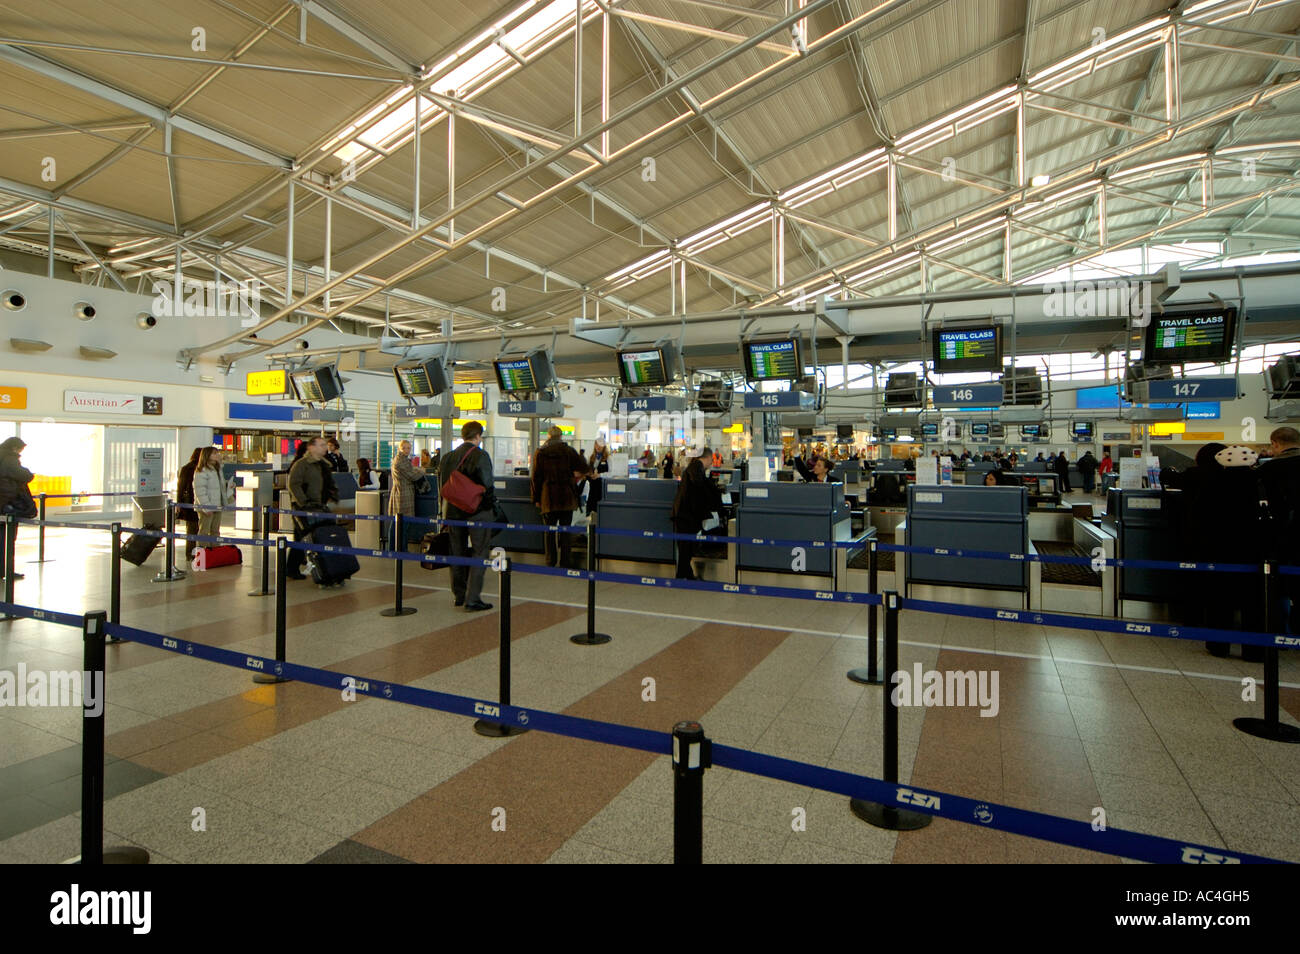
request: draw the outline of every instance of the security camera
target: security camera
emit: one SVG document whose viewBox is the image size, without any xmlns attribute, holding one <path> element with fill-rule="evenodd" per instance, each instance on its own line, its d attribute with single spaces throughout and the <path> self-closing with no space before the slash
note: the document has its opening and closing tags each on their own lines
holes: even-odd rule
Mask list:
<svg viewBox="0 0 1300 954">
<path fill-rule="evenodd" d="M 308 340 L 304 339 L 299 342 L 299 347 L 305 350 L 309 348 L 309 344 Z"/>
<path fill-rule="evenodd" d="M 153 314 L 146 312 L 140 312 L 136 317 L 136 322 L 139 328 L 146 330 L 155 327 L 157 323 L 157 319 Z"/>
<path fill-rule="evenodd" d="M 96 310 L 94 306 L 87 302 L 82 301 L 76 303 L 73 307 L 73 312 L 76 317 L 81 320 L 86 321 L 93 319 L 96 314 Z"/>
<path fill-rule="evenodd" d="M 1 300 L 2 300 L 5 308 L 12 311 L 19 311 L 23 309 L 27 303 L 24 295 L 16 290 L 12 289 L 4 290 Z"/>
</svg>

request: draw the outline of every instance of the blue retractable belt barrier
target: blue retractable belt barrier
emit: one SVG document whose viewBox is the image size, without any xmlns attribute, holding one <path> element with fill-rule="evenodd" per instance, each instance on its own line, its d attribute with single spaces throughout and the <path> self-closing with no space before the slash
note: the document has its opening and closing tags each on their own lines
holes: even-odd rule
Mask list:
<svg viewBox="0 0 1300 954">
<path fill-rule="evenodd" d="M 1130 858 L 1160 863 L 1282 863 L 1276 859 L 1115 829 L 1095 831 L 1089 823 L 884 781 L 714 743 L 711 764 L 848 796 L 895 804 L 966 823 Z M 502 704 L 286 662 L 169 637 L 118 624 L 107 625 L 107 635 L 241 669 L 265 672 L 319 686 L 497 722 L 664 755 L 672 752 L 672 736 L 667 733 Z"/>
<path fill-rule="evenodd" d="M 74 627 L 80 629 L 84 621 L 84 616 L 0 601 L 0 614 L 16 617 L 30 618 L 52 623 Z"/>
</svg>

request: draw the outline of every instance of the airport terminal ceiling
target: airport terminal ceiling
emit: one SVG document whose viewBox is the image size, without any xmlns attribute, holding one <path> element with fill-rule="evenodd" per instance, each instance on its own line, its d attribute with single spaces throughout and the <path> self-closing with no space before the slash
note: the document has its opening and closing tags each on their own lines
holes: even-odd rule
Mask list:
<svg viewBox="0 0 1300 954">
<path fill-rule="evenodd" d="M 1152 273 L 1167 260 L 1185 269 L 1292 261 L 1300 255 L 1299 2 L 1131 0 L 784 0 L 720 3 L 691 0 L 538 0 L 415 7 L 398 1 L 182 2 L 165 4 L 49 3 L 36 17 L 6 2 L 0 56 L 5 110 L 0 119 L 0 255 L 7 268 L 75 274 L 83 283 L 146 291 L 155 280 L 257 283 L 264 325 L 288 317 L 302 322 L 274 339 L 239 333 L 189 350 L 254 369 L 318 325 L 407 336 L 481 340 L 558 329 L 560 373 L 577 377 L 612 372 L 564 360 L 585 350 L 565 337 L 574 320 L 685 323 L 742 310 L 811 308 L 811 303 L 1000 293 L 1053 278 Z M 850 361 L 919 359 L 921 326 L 915 310 L 908 322 L 856 329 Z M 1022 353 L 1114 345 L 1113 329 L 1032 332 L 1026 322 L 1017 341 Z M 738 361 L 717 343 L 691 346 L 686 357 L 723 369 Z M 1249 321 L 1248 333 L 1277 340 L 1282 313 Z M 839 363 L 835 331 L 821 331 L 820 362 Z"/>
</svg>

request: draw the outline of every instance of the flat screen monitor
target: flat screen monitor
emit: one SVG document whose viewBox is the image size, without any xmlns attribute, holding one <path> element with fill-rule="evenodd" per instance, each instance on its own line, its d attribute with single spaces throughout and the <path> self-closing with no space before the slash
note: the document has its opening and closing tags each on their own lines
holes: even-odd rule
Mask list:
<svg viewBox="0 0 1300 954">
<path fill-rule="evenodd" d="M 638 346 L 633 348 L 621 349 L 617 352 L 620 379 L 624 387 L 648 387 L 668 385 L 672 377 L 665 354 L 661 348 L 650 346 L 646 347 Z"/>
<path fill-rule="evenodd" d="M 933 367 L 936 373 L 998 372 L 1002 366 L 1000 327 L 994 325 L 962 329 L 935 329 L 932 333 L 932 345 Z"/>
<path fill-rule="evenodd" d="M 745 373 L 748 381 L 784 380 L 797 381 L 804 377 L 803 363 L 799 339 L 787 337 L 776 339 L 755 339 L 742 342 L 742 349 Z"/>
<path fill-rule="evenodd" d="M 1002 439 L 1005 435 L 1005 428 L 1003 424 L 999 423 L 989 423 L 988 436 L 993 439 Z"/>
<path fill-rule="evenodd" d="M 813 428 L 801 428 L 797 428 L 797 435 L 799 440 L 804 441 L 812 438 L 814 432 Z"/>
<path fill-rule="evenodd" d="M 854 426 L 851 424 L 836 424 L 836 436 L 838 439 L 851 440 L 854 435 Z"/>
<path fill-rule="evenodd" d="M 924 403 L 921 386 L 918 382 L 918 375 L 914 372 L 896 372 L 888 375 L 886 383 L 884 406 L 911 407 L 922 407 Z"/>
<path fill-rule="evenodd" d="M 1044 425 L 1038 424 L 1032 424 L 1030 425 L 1021 425 L 1020 430 L 1021 436 L 1027 439 L 1031 438 L 1038 439 L 1046 436 L 1046 429 Z"/>
<path fill-rule="evenodd" d="M 972 437 L 988 437 L 990 426 L 988 422 L 972 422 L 970 431 Z"/>
<path fill-rule="evenodd" d="M 1152 314 L 1146 332 L 1143 362 L 1150 364 L 1180 364 L 1186 362 L 1205 362 L 1226 361 L 1231 358 L 1237 312 L 1234 307 L 1168 311 L 1161 314 Z"/>
<path fill-rule="evenodd" d="M 342 384 L 335 365 L 291 373 L 291 379 L 295 395 L 302 402 L 312 404 L 323 404 L 342 396 Z"/>
<path fill-rule="evenodd" d="M 1094 426 L 1093 422 L 1085 421 L 1074 421 L 1072 424 L 1072 433 L 1075 438 L 1091 440 L 1094 433 Z"/>
<path fill-rule="evenodd" d="M 921 433 L 924 438 L 938 438 L 939 426 L 937 422 L 926 422 L 921 424 Z"/>
<path fill-rule="evenodd" d="M 801 381 L 803 377 L 803 356 L 799 338 L 754 338 L 753 341 L 741 342 L 741 350 L 745 363 L 745 378 L 750 381 Z"/>
<path fill-rule="evenodd" d="M 395 365 L 393 371 L 401 395 L 405 397 L 432 397 L 442 394 L 451 389 L 452 383 L 451 376 L 441 358 L 432 358 L 421 361 L 403 362 Z"/>
<path fill-rule="evenodd" d="M 543 350 L 539 349 L 525 354 L 503 355 L 494 360 L 494 369 L 500 390 L 505 393 L 521 393 L 538 391 L 549 386 L 555 380 L 549 355 Z"/>
</svg>

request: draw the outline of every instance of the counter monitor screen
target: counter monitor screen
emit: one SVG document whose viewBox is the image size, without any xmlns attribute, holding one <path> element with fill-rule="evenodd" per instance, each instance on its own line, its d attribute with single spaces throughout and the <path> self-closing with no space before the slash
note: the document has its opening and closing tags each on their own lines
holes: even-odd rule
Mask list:
<svg viewBox="0 0 1300 954">
<path fill-rule="evenodd" d="M 798 339 L 792 338 L 747 341 L 742 344 L 746 377 L 751 381 L 780 380 L 801 380 L 804 374 Z"/>
<path fill-rule="evenodd" d="M 654 348 L 619 351 L 618 356 L 620 377 L 623 385 L 628 387 L 649 386 L 662 386 L 670 382 L 662 349 Z"/>
<path fill-rule="evenodd" d="M 1043 425 L 1022 425 L 1020 429 L 1022 438 L 1038 438 L 1043 436 Z"/>
<path fill-rule="evenodd" d="M 401 394 L 405 397 L 430 397 L 439 395 L 450 389 L 451 383 L 445 367 L 439 357 L 424 361 L 416 361 L 400 363 L 394 366 L 394 374 Z"/>
<path fill-rule="evenodd" d="M 922 424 L 922 436 L 926 438 L 938 438 L 939 426 L 937 422 L 927 422 Z"/>
<path fill-rule="evenodd" d="M 1152 314 L 1147 328 L 1143 361 L 1147 363 L 1180 364 L 1186 362 L 1226 361 L 1231 358 L 1237 312 L 1234 307 Z"/>
<path fill-rule="evenodd" d="M 989 426 L 988 435 L 990 438 L 1001 439 L 1005 437 L 1005 426 L 1000 423 L 991 423 Z"/>
<path fill-rule="evenodd" d="M 525 392 L 536 391 L 538 387 L 532 367 L 527 357 L 520 357 L 494 361 L 494 367 L 500 389 L 504 392 Z"/>
<path fill-rule="evenodd" d="M 1094 433 L 1093 422 L 1075 421 L 1072 426 L 1072 433 L 1077 438 L 1091 439 Z"/>
<path fill-rule="evenodd" d="M 312 404 L 324 404 L 341 396 L 343 390 L 334 365 L 290 374 L 295 393 L 300 401 Z"/>
<path fill-rule="evenodd" d="M 932 332 L 933 369 L 937 373 L 996 372 L 1001 369 L 1002 363 L 1000 330 L 996 325 L 976 328 L 943 330 L 938 328 Z"/>
<path fill-rule="evenodd" d="M 986 422 L 977 422 L 971 424 L 971 433 L 972 437 L 987 437 L 989 434 L 989 424 Z"/>
</svg>

